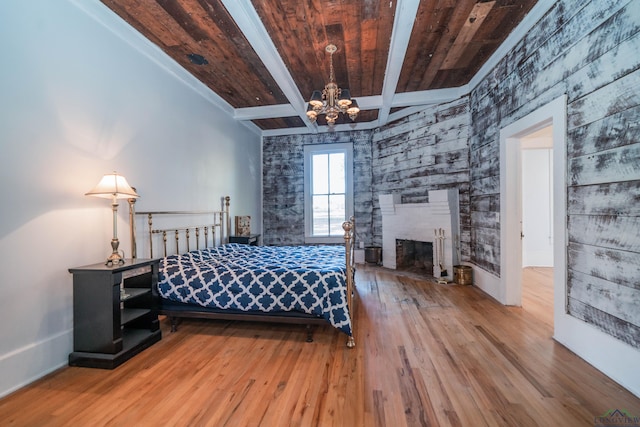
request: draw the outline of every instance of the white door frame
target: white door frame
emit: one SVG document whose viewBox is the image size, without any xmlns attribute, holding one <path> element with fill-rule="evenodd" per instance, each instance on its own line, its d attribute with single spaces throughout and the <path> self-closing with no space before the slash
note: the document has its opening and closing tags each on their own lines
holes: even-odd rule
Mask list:
<svg viewBox="0 0 640 427">
<path fill-rule="evenodd" d="M 593 326 L 572 316 L 567 313 L 567 197 L 566 156 L 567 96 L 563 95 L 500 131 L 500 165 L 501 273 L 496 298 L 504 304 L 521 305 L 521 246 L 518 214 L 521 209 L 518 198 L 519 190 L 514 186 L 519 185 L 520 137 L 545 126 L 553 125 L 553 145 L 554 261 L 554 333 L 553 338 L 636 395 L 640 398 L 640 370 L 638 366 L 640 351 Z"/>
<path fill-rule="evenodd" d="M 566 108 L 567 96 L 563 95 L 504 128 L 500 132 L 500 244 L 501 251 L 500 262 L 500 283 L 498 300 L 504 304 L 522 306 L 522 256 L 521 229 L 522 213 L 521 190 L 521 138 L 533 132 L 548 126 L 553 126 L 553 169 L 554 237 L 554 308 L 565 313 L 566 301 L 566 174 Z"/>
</svg>

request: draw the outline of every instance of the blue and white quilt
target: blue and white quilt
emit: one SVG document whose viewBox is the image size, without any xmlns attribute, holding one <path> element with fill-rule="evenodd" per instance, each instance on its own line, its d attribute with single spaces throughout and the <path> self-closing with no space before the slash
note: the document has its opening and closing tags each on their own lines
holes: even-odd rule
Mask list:
<svg viewBox="0 0 640 427">
<path fill-rule="evenodd" d="M 228 244 L 217 247 L 169 256 L 161 260 L 158 288 L 160 296 L 172 301 L 222 309 L 268 312 L 288 312 L 295 311 L 322 317 L 336 328 L 351 336 L 352 330 L 346 295 L 346 280 L 345 249 L 341 246 L 253 246 L 238 244 Z"/>
</svg>

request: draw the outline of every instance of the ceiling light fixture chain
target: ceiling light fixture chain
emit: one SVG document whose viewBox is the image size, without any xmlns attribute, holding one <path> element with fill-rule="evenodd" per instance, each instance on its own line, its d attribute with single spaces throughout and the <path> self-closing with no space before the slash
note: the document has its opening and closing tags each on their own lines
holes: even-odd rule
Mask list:
<svg viewBox="0 0 640 427">
<path fill-rule="evenodd" d="M 325 49 L 330 55 L 330 72 L 329 81 L 322 92 L 318 90 L 314 90 L 309 102 L 306 114 L 309 119 L 313 124 L 316 120 L 318 115 L 325 114 L 328 126 L 334 126 L 337 119 L 340 113 L 347 114 L 351 120 L 355 120 L 360 110 L 355 99 L 351 99 L 349 89 L 343 89 L 339 88 L 335 81 L 333 62 L 333 54 L 337 51 L 337 47 L 332 44 L 328 44 Z"/>
</svg>

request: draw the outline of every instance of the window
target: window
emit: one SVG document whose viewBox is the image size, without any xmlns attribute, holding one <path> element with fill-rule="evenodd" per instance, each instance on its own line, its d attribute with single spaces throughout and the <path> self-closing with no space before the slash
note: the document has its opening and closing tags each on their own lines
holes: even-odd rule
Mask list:
<svg viewBox="0 0 640 427">
<path fill-rule="evenodd" d="M 352 144 L 332 144 L 328 145 L 311 145 L 305 146 L 305 243 L 342 243 L 344 234 L 341 224 L 353 214 L 353 183 Z"/>
</svg>

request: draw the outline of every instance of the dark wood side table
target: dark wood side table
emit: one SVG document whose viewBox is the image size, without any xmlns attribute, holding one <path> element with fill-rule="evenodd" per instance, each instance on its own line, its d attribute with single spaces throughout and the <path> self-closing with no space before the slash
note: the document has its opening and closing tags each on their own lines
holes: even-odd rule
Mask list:
<svg viewBox="0 0 640 427">
<path fill-rule="evenodd" d="M 229 239 L 229 243 L 248 244 L 248 245 L 257 246 L 259 245 L 259 242 L 260 234 L 250 234 L 252 235 L 244 236 L 230 236 Z"/>
<path fill-rule="evenodd" d="M 73 276 L 74 336 L 74 350 L 69 356 L 69 365 L 97 368 L 113 369 L 161 339 L 158 317 L 152 306 L 152 289 L 158 282 L 159 259 L 126 259 L 123 265 L 107 266 L 103 263 L 68 269 Z"/>
</svg>

